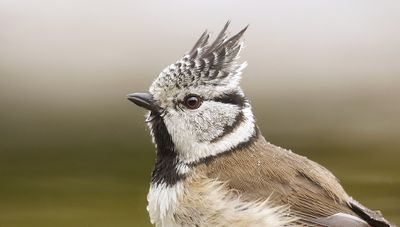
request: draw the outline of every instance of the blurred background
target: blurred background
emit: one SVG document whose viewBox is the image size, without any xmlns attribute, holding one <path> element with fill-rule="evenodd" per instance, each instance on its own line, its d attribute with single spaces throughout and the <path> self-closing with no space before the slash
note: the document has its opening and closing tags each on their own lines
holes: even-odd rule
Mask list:
<svg viewBox="0 0 400 227">
<path fill-rule="evenodd" d="M 144 112 L 125 99 L 125 95 L 131 92 L 147 90 L 152 81 L 164 67 L 172 63 L 189 50 L 202 32 L 207 29 L 216 35 L 228 19 L 232 20 L 230 32 L 234 33 L 250 23 L 250 27 L 245 36 L 246 47 L 241 58 L 250 64 L 243 74 L 242 86 L 253 105 L 255 114 L 266 138 L 272 143 L 291 149 L 324 165 L 339 178 L 348 192 L 366 206 L 381 210 L 389 220 L 400 223 L 400 41 L 400 1 L 323 1 L 317 0 L 287 1 L 136 1 L 0 0 L 0 227 L 41 226 L 98 226 L 149 226 L 146 197 L 155 153 L 144 119 Z"/>
</svg>

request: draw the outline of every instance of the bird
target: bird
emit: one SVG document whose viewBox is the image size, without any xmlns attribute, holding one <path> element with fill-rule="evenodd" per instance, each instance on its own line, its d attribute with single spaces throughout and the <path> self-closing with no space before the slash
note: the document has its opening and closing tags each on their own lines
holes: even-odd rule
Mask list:
<svg viewBox="0 0 400 227">
<path fill-rule="evenodd" d="M 127 95 L 128 99 L 137 105 L 148 110 L 146 121 L 156 150 L 155 166 L 152 172 L 147 207 L 151 223 L 156 226 L 312 226 L 335 227 L 344 226 L 367 227 L 391 227 L 396 226 L 384 218 L 380 211 L 374 211 L 364 206 L 347 194 L 337 179 L 329 170 L 309 159 L 293 152 L 267 142 L 256 122 L 249 99 L 245 95 L 240 85 L 243 70 L 247 66 L 247 62 L 239 63 L 239 56 L 244 44 L 243 37 L 248 25 L 230 38 L 227 33 L 230 22 L 228 20 L 213 42 L 209 42 L 210 33 L 206 30 L 191 49 L 174 63 L 165 68 L 153 82 L 147 92 L 132 93 Z"/>
</svg>

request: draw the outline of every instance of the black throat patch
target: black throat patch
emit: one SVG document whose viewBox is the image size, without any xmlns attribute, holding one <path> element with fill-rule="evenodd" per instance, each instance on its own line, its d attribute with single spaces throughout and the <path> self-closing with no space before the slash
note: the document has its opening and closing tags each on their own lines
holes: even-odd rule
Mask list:
<svg viewBox="0 0 400 227">
<path fill-rule="evenodd" d="M 155 165 L 152 174 L 152 183 L 157 185 L 164 183 L 170 186 L 175 184 L 179 181 L 185 178 L 185 176 L 178 173 L 176 167 L 178 163 L 177 154 L 171 137 L 162 118 L 157 116 L 151 123 L 151 130 L 154 137 L 155 142 L 157 146 L 157 153 Z"/>
</svg>

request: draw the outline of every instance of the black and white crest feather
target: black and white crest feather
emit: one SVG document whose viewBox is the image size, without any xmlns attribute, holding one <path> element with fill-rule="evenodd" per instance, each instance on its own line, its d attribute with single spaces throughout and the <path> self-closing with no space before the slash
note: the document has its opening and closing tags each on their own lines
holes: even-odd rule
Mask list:
<svg viewBox="0 0 400 227">
<path fill-rule="evenodd" d="M 240 39 L 249 26 L 247 26 L 238 33 L 232 37 L 228 39 L 226 32 L 230 22 L 228 21 L 215 40 L 211 45 L 207 46 L 209 35 L 206 30 L 202 35 L 190 52 L 188 53 L 189 59 L 202 62 L 205 62 L 205 69 L 212 69 L 224 71 L 228 72 L 233 69 L 231 68 L 235 63 L 235 61 L 242 47 L 242 42 L 241 44 Z M 197 66 L 201 67 L 204 66 L 200 64 Z"/>
<path fill-rule="evenodd" d="M 239 78 L 234 78 L 240 76 L 242 69 L 247 65 L 246 63 L 240 64 L 236 62 L 243 45 L 241 38 L 248 27 L 247 26 L 234 36 L 228 38 L 227 34 L 227 30 L 230 22 L 228 21 L 216 38 L 214 42 L 208 44 L 210 34 L 206 31 L 204 32 L 190 51 L 179 60 L 165 69 L 163 71 L 154 83 L 152 88 L 162 87 L 164 88 L 173 86 L 179 88 L 183 87 L 204 85 L 225 86 L 231 82 L 238 83 Z"/>
</svg>

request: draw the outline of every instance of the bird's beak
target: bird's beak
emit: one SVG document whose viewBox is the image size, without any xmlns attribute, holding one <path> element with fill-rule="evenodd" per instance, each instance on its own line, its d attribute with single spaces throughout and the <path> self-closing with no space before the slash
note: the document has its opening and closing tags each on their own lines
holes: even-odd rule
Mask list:
<svg viewBox="0 0 400 227">
<path fill-rule="evenodd" d="M 137 105 L 153 112 L 159 113 L 161 108 L 157 105 L 155 103 L 153 99 L 153 96 L 149 93 L 132 93 L 127 95 L 127 99 L 128 99 Z"/>
</svg>

